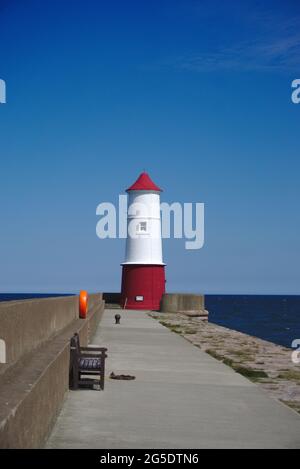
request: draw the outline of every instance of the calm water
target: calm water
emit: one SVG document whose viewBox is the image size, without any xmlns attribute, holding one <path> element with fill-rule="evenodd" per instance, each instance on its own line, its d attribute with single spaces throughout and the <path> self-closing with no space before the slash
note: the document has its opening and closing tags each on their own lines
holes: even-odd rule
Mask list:
<svg viewBox="0 0 300 469">
<path fill-rule="evenodd" d="M 8 301 L 19 300 L 37 298 L 43 298 L 56 297 L 65 296 L 69 296 L 72 294 L 52 293 L 45 294 L 31 293 L 0 293 L 0 302 L 3 301 Z"/>
<path fill-rule="evenodd" d="M 295 339 L 300 338 L 300 296 L 266 295 L 205 295 L 206 308 L 209 312 L 209 321 L 214 323 L 246 333 L 287 347 L 291 347 L 291 342 Z"/>
<path fill-rule="evenodd" d="M 262 295 L 205 295 L 206 307 L 209 312 L 209 321 L 233 329 L 285 346 L 290 347 L 293 340 L 300 337 L 300 296 Z M 22 299 L 54 297 L 52 296 L 67 296 L 62 294 L 0 294 L 0 301 L 6 301 Z"/>
</svg>

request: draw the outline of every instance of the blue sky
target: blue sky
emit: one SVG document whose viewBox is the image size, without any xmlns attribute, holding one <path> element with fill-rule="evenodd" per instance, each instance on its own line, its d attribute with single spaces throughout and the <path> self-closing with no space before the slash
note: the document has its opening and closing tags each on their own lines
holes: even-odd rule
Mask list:
<svg viewBox="0 0 300 469">
<path fill-rule="evenodd" d="M 189 1 L 185 0 L 129 1 L 9 0 L 0 0 L 0 77 L 7 83 L 7 103 L 0 106 L 0 156 L 1 160 L 0 213 L 0 292 L 75 292 L 82 288 L 92 291 L 119 290 L 121 270 L 125 247 L 125 240 L 99 240 L 96 236 L 96 206 L 103 201 L 117 202 L 118 196 L 145 168 L 157 184 L 164 188 L 163 202 L 205 202 L 205 246 L 197 251 L 185 251 L 183 240 L 164 240 L 164 259 L 167 264 L 167 287 L 169 291 L 188 291 L 210 293 L 300 293 L 299 139 L 300 105 L 291 103 L 291 81 L 300 77 L 300 7 L 297 1 Z"/>
</svg>

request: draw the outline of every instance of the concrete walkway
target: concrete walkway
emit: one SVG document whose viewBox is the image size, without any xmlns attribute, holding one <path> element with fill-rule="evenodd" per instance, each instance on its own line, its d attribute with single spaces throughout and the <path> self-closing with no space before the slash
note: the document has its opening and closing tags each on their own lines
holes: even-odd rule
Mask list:
<svg viewBox="0 0 300 469">
<path fill-rule="evenodd" d="M 121 325 L 114 325 L 115 310 L 106 310 L 93 342 L 108 347 L 106 388 L 104 392 L 84 390 L 70 392 L 47 444 L 48 448 L 243 448 L 300 448 L 300 416 L 284 405 L 272 399 L 263 391 L 228 367 L 214 359 L 163 326 L 144 312 L 130 311 L 121 311 Z M 111 371 L 136 375 L 135 381 L 116 381 L 108 378 Z"/>
</svg>

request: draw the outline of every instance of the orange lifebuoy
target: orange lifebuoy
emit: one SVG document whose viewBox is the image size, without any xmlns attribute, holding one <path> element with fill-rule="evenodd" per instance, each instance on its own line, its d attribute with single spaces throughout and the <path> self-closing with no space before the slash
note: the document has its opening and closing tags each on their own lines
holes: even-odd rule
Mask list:
<svg viewBox="0 0 300 469">
<path fill-rule="evenodd" d="M 79 314 L 80 318 L 86 318 L 88 309 L 88 295 L 87 291 L 83 290 L 81 292 L 80 290 L 79 301 Z"/>
</svg>

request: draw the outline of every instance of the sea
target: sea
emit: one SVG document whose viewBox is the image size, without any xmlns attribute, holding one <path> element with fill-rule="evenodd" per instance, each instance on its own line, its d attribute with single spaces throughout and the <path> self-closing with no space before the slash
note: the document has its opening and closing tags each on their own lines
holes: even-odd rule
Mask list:
<svg viewBox="0 0 300 469">
<path fill-rule="evenodd" d="M 291 348 L 292 342 L 296 339 L 300 339 L 300 295 L 205 295 L 205 306 L 209 313 L 209 321 L 268 341 Z"/>
<path fill-rule="evenodd" d="M 37 298 L 46 298 L 55 297 L 66 296 L 70 296 L 73 294 L 53 293 L 0 293 L 0 302 L 6 301 L 10 301 L 23 300 Z"/>
<path fill-rule="evenodd" d="M 281 345 L 291 348 L 292 342 L 296 339 L 300 339 L 300 295 L 205 295 L 205 306 L 209 313 L 209 322 L 217 324 Z M 54 293 L 48 294 L 24 293 L 0 293 L 0 301 L 8 301 L 24 299 L 53 297 L 56 296 L 66 296 L 69 294 Z"/>
</svg>

